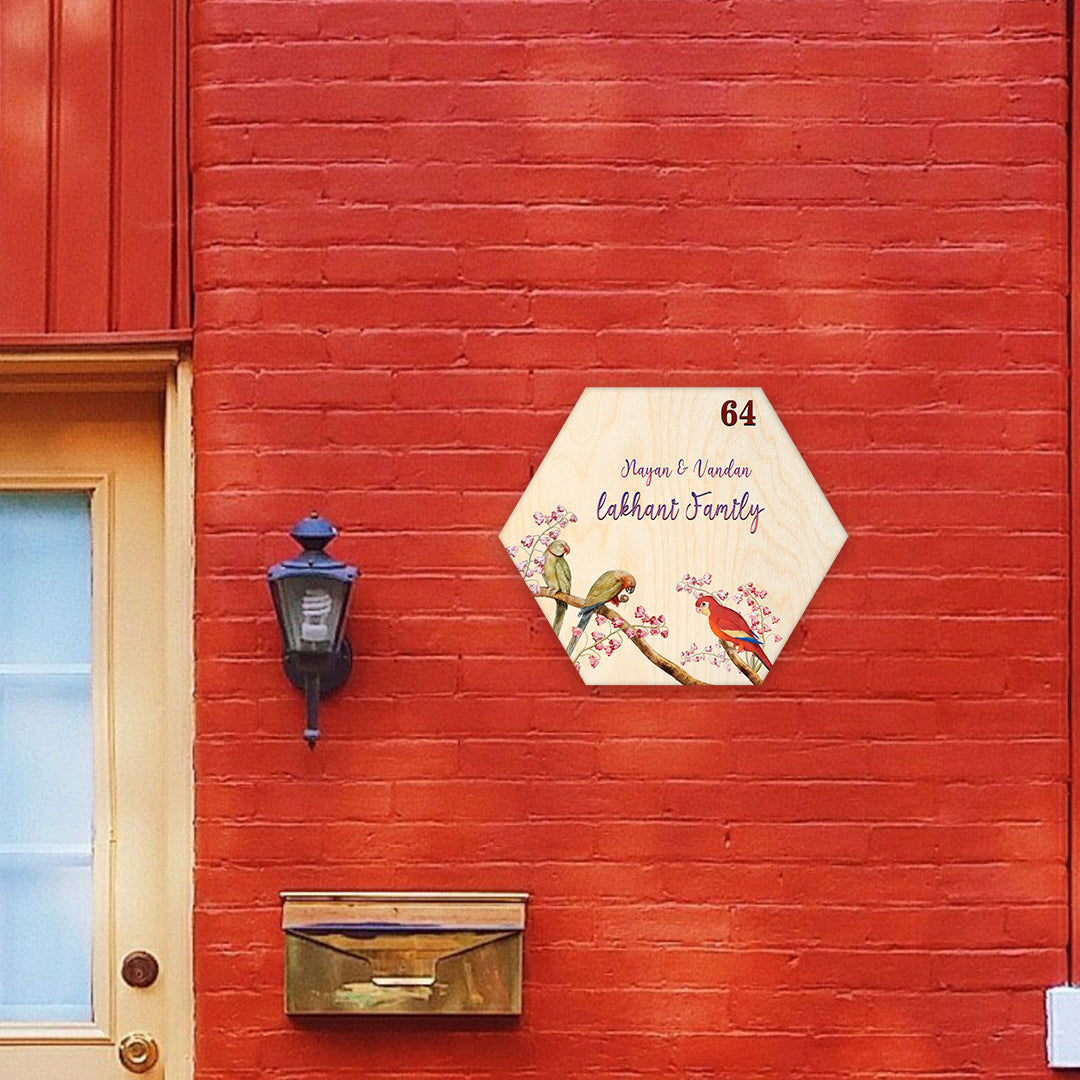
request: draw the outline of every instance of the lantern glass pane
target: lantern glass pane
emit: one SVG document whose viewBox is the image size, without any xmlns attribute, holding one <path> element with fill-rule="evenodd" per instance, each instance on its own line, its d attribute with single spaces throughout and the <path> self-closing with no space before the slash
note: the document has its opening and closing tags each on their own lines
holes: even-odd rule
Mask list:
<svg viewBox="0 0 1080 1080">
<path fill-rule="evenodd" d="M 345 602 L 349 588 L 348 583 L 332 578 L 307 575 L 279 579 L 273 586 L 277 590 L 283 631 L 288 651 L 306 653 L 327 653 L 335 650 L 339 642 Z"/>
</svg>

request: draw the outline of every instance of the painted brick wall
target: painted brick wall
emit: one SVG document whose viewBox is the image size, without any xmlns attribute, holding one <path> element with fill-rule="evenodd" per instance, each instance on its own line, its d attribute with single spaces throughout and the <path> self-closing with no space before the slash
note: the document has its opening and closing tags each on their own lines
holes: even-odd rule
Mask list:
<svg viewBox="0 0 1080 1080">
<path fill-rule="evenodd" d="M 308 1080 L 314 1078 L 1034 1076 L 1044 1072 L 1042 989 L 1066 976 L 1065 786 L 1066 420 L 1065 407 L 1066 69 L 1065 0 L 194 0 L 192 31 L 198 525 L 198 715 L 197 1048 L 200 1080 Z M 852 536 L 764 689 L 583 690 L 501 549 L 495 534 L 585 385 L 762 384 Z M 282 1015 L 278 890 L 300 887 L 522 889 L 531 891 L 525 1014 L 520 1023 L 288 1023 Z M 360 658 L 346 693 L 324 710 L 326 740 L 311 754 L 300 739 L 301 703 L 282 678 L 263 569 L 290 550 L 287 527 L 315 507 L 343 528 L 337 551 L 363 567 L 351 633 Z"/>
</svg>

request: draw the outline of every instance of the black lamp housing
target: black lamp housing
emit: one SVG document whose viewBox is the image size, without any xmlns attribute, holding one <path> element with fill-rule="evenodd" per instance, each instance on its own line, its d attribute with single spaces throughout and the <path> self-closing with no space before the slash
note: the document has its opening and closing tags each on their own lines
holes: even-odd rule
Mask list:
<svg viewBox="0 0 1080 1080">
<path fill-rule="evenodd" d="M 352 649 L 344 633 L 348 604 L 353 583 L 359 575 L 358 568 L 335 559 L 323 549 L 339 534 L 330 522 L 314 512 L 295 525 L 290 535 L 303 549 L 297 555 L 271 566 L 267 576 L 283 641 L 283 668 L 291 683 L 305 693 L 307 720 L 304 736 L 312 750 L 319 736 L 318 705 L 320 700 L 338 689 L 347 679 L 352 667 Z"/>
</svg>

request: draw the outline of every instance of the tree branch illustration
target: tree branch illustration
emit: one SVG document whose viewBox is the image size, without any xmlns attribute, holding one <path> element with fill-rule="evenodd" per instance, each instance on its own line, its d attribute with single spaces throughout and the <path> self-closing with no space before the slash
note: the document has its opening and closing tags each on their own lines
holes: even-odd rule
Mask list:
<svg viewBox="0 0 1080 1080">
<path fill-rule="evenodd" d="M 755 685 L 761 685 L 763 680 L 760 675 L 756 672 L 743 660 L 738 656 L 738 652 L 732 644 L 726 641 L 721 641 L 720 643 L 724 649 L 729 659 L 738 670 L 743 673 L 748 680 Z"/>
<path fill-rule="evenodd" d="M 624 634 L 638 650 L 652 663 L 681 684 L 693 686 L 710 686 L 715 684 L 708 683 L 693 676 L 683 668 L 651 647 L 644 639 L 632 634 Z M 540 587 L 537 593 L 538 596 L 559 600 L 579 609 L 584 606 L 584 599 L 567 593 L 563 593 L 549 587 Z M 736 650 L 728 642 L 723 642 L 724 648 L 732 662 L 753 684 L 760 685 L 762 680 L 750 667 L 735 654 Z M 620 613 L 604 604 L 598 609 L 598 613 L 611 621 L 614 626 L 621 629 L 625 628 L 627 622 Z"/>
</svg>

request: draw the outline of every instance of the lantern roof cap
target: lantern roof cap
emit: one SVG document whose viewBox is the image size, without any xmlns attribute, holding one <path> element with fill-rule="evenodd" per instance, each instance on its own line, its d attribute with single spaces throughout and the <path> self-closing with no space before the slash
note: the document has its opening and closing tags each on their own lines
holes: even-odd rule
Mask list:
<svg viewBox="0 0 1080 1080">
<path fill-rule="evenodd" d="M 321 551 L 330 542 L 339 535 L 337 528 L 331 523 L 313 510 L 310 515 L 298 521 L 291 531 L 290 536 L 302 547 L 308 551 Z"/>
<path fill-rule="evenodd" d="M 342 562 L 323 549 L 340 534 L 335 526 L 314 511 L 310 516 L 300 520 L 291 530 L 290 535 L 303 550 L 271 567 L 268 572 L 270 582 L 300 574 L 323 573 L 351 583 L 359 574 L 357 567 Z"/>
</svg>

